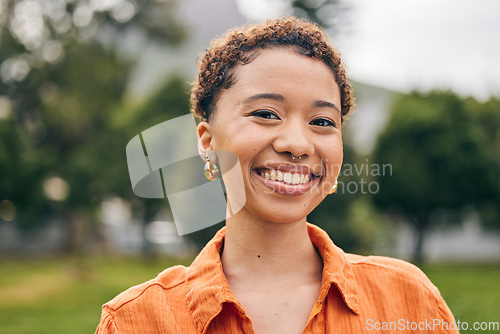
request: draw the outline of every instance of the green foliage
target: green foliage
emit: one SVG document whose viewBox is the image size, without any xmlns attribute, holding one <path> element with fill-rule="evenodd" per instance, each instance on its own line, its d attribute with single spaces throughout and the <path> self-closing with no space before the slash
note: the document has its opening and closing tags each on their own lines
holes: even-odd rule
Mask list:
<svg viewBox="0 0 500 334">
<path fill-rule="evenodd" d="M 477 102 L 465 101 L 454 94 L 446 92 L 433 92 L 426 94 L 416 92 L 399 97 L 395 102 L 388 125 L 379 138 L 373 154 L 375 162 L 379 164 L 392 164 L 393 175 L 377 177 L 381 191 L 372 198 L 379 209 L 401 215 L 414 225 L 418 236 L 417 241 L 416 258 L 420 257 L 423 238 L 430 224 L 431 213 L 439 208 L 455 214 L 449 215 L 454 218 L 464 207 L 471 206 L 477 209 L 486 206 L 490 209 L 500 190 L 498 179 L 498 157 L 491 153 L 495 150 L 490 136 L 498 136 L 497 132 L 487 129 L 491 121 L 498 122 L 499 109 L 491 108 L 489 112 L 481 112 Z M 459 218 L 451 222 L 460 222 Z"/>
<path fill-rule="evenodd" d="M 189 87 L 186 80 L 181 75 L 173 75 L 167 78 L 163 84 L 146 100 L 144 104 L 136 108 L 129 117 L 126 125 L 131 135 L 135 135 L 155 125 L 173 118 L 187 114 L 190 112 L 189 94 L 188 93 Z"/>
<path fill-rule="evenodd" d="M 114 122 L 116 127 L 126 134 L 127 142 L 136 135 L 149 128 L 173 118 L 187 114 L 190 112 L 189 96 L 187 92 L 189 88 L 186 81 L 181 76 L 173 75 L 165 81 L 163 85 L 146 100 L 143 105 L 138 106 L 122 118 L 116 118 Z M 127 180 L 122 181 L 126 188 L 119 196 L 129 199 L 134 205 L 136 212 L 141 213 L 140 219 L 144 228 L 156 215 L 163 208 L 167 208 L 166 212 L 170 212 L 167 199 L 158 199 L 140 198 L 133 194 L 127 172 L 126 174 Z M 152 255 L 152 247 L 150 247 L 148 240 L 144 239 L 144 243 L 143 254 L 147 256 Z M 126 161 L 124 161 L 122 166 L 126 166 Z M 121 147 L 125 148 L 126 143 Z"/>
<path fill-rule="evenodd" d="M 82 40 L 91 39 L 97 35 L 102 39 L 109 38 L 119 41 L 127 36 L 131 32 L 140 35 L 145 42 L 156 42 L 174 44 L 179 44 L 186 38 L 186 32 L 184 27 L 177 19 L 175 15 L 176 0 L 165 0 L 161 1 L 147 0 L 94 1 L 90 3 L 86 0 L 61 1 L 25 0 L 5 0 L 0 3 L 0 65 L 9 60 L 11 69 L 2 72 L 2 81 L 22 81 L 25 76 L 11 65 L 17 62 L 22 62 L 25 69 L 29 70 L 61 63 L 67 50 L 67 46 L 73 44 L 75 40 Z"/>
<path fill-rule="evenodd" d="M 41 178 L 46 167 L 43 163 L 38 163 L 41 159 L 39 152 L 31 149 L 26 140 L 22 135 L 17 126 L 13 118 L 10 117 L 5 119 L 0 119 L 0 201 L 7 200 L 13 202 L 15 214 L 13 218 L 23 223 L 28 228 L 30 222 L 36 222 L 41 214 L 46 214 L 47 210 L 39 200 L 41 193 Z"/>
<path fill-rule="evenodd" d="M 411 216 L 430 212 L 438 207 L 453 210 L 459 209 L 466 205 L 473 205 L 490 198 L 495 194 L 495 173 L 492 155 L 483 130 L 474 119 L 472 113 L 467 110 L 463 101 L 452 93 L 433 92 L 426 95 L 416 93 L 402 97 L 396 101 L 386 130 L 381 134 L 374 152 L 374 158 L 378 164 L 391 163 L 393 167 L 393 175 L 379 178 L 381 192 L 374 197 L 375 203 L 383 209 L 395 209 Z"/>
<path fill-rule="evenodd" d="M 500 173 L 497 172 L 500 170 L 500 99 L 494 97 L 485 103 L 481 103 L 471 98 L 465 100 L 467 108 L 471 112 L 474 123 L 478 124 L 487 140 L 483 143 L 485 151 L 489 152 L 491 162 L 490 170 L 494 171 L 495 178 L 492 182 L 496 190 L 495 194 L 481 202 L 477 206 L 483 222 L 488 227 L 500 228 Z"/>
<path fill-rule="evenodd" d="M 11 200 L 18 209 L 20 226 L 35 226 L 44 221 L 48 210 L 58 215 L 64 215 L 75 209 L 90 211 L 96 208 L 102 198 L 111 192 L 109 176 L 116 173 L 106 173 L 109 167 L 117 164 L 123 154 L 124 140 L 120 140 L 120 135 L 110 131 L 110 117 L 120 102 L 124 92 L 130 64 L 120 61 L 113 51 L 107 50 L 97 43 L 74 44 L 64 63 L 53 69 L 46 68 L 31 73 L 25 81 L 8 83 L 1 86 L 8 95 L 13 104 L 12 119 L 2 122 L 2 137 L 9 137 L 3 142 L 9 150 L 5 161 L 10 166 L 4 170 L 6 177 L 2 178 L 1 191 L 2 197 Z M 43 191 L 43 181 L 52 176 L 60 177 L 69 184 L 69 193 L 62 206 L 47 199 Z M 125 167 L 116 167 L 123 170 L 121 174 L 127 173 Z M 24 215 L 31 212 L 30 216 Z"/>
<path fill-rule="evenodd" d="M 97 43 L 76 45 L 73 52 L 61 66 L 48 72 L 39 93 L 42 97 L 40 111 L 43 122 L 48 131 L 39 146 L 44 151 L 53 152 L 55 157 L 50 172 L 67 180 L 71 188 L 66 203 L 69 207 L 83 205 L 89 208 L 97 206 L 103 196 L 109 193 L 106 171 L 120 160 L 123 148 L 119 133 L 113 133 L 110 128 L 110 119 L 117 110 L 124 92 L 130 64 L 120 61 L 114 53 L 105 49 Z"/>
<path fill-rule="evenodd" d="M 78 237 L 78 220 L 85 220 L 84 226 L 96 221 L 96 210 L 103 199 L 109 196 L 132 197 L 124 150 L 132 131 L 140 122 L 118 124 L 124 109 L 124 96 L 133 62 L 133 53 L 123 54 L 123 46 L 132 34 L 141 36 L 140 43 L 160 42 L 175 45 L 183 41 L 186 33 L 182 24 L 176 19 L 176 0 L 157 1 L 151 0 L 106 2 L 79 0 L 74 1 L 9 0 L 0 2 L 0 97 L 12 102 L 12 114 L 10 120 L 0 120 L 0 153 L 2 169 L 0 184 L 0 201 L 7 199 L 13 203 L 17 213 L 16 222 L 21 227 L 38 226 L 51 215 L 57 216 L 67 223 L 69 245 Z M 45 182 L 52 177 L 58 177 L 70 190 L 57 201 L 48 199 Z"/>
</svg>

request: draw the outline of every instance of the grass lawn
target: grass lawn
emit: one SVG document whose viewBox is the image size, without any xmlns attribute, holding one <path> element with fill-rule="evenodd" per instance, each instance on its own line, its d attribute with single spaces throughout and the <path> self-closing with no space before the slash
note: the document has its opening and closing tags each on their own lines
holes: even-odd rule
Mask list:
<svg viewBox="0 0 500 334">
<path fill-rule="evenodd" d="M 25 333 L 23 334 L 93 333 L 99 320 L 101 305 L 128 287 L 145 281 L 154 277 L 165 268 L 177 264 L 189 264 L 190 260 L 183 261 L 161 258 L 155 260 L 125 259 L 50 260 L 38 262 L 8 261 L 0 261 L 0 333 L 10 334 Z M 427 265 L 423 269 L 438 287 L 458 320 L 470 322 L 500 321 L 500 266 L 458 265 Z M 500 333 L 491 331 L 461 331 L 465 333 Z"/>
<path fill-rule="evenodd" d="M 469 326 L 469 330 L 462 330 L 461 333 L 492 333 L 499 334 L 500 330 L 472 330 L 471 328 L 475 322 L 495 322 L 500 326 L 500 265 L 472 265 L 444 264 L 442 265 L 427 265 L 422 268 L 431 280 L 439 289 L 443 297 L 452 311 L 457 321 L 466 322 Z"/>
<path fill-rule="evenodd" d="M 102 304 L 110 300 L 116 295 L 127 288 L 153 278 L 160 272 L 166 268 L 176 264 L 190 264 L 190 260 L 183 261 L 161 258 L 153 260 L 130 259 L 55 260 L 38 262 L 0 262 L 0 334 L 30 333 L 35 334 L 64 334 L 94 333 L 99 321 Z"/>
</svg>

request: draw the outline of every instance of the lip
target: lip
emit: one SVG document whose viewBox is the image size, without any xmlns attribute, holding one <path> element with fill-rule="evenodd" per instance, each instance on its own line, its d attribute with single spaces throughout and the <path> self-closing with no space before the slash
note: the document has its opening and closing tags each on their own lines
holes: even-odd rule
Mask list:
<svg viewBox="0 0 500 334">
<path fill-rule="evenodd" d="M 252 171 L 252 175 L 266 186 L 276 192 L 280 194 L 285 195 L 295 196 L 304 194 L 316 184 L 318 183 L 320 178 L 315 176 L 308 182 L 304 184 L 300 184 L 294 185 L 283 183 L 285 182 L 269 180 L 263 177 L 254 169 Z M 299 173 L 300 170 L 292 170 Z M 280 169 L 278 170 L 285 171 L 284 169 Z M 285 170 L 291 172 L 291 170 Z"/>
</svg>

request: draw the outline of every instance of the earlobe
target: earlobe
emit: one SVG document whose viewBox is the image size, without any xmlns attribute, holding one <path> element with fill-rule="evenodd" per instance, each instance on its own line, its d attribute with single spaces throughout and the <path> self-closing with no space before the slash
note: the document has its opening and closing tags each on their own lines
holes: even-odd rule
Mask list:
<svg viewBox="0 0 500 334">
<path fill-rule="evenodd" d="M 198 149 L 200 156 L 202 156 L 204 152 L 208 151 L 209 150 L 213 150 L 212 143 L 212 131 L 211 127 L 209 123 L 205 121 L 203 121 L 198 124 L 197 128 L 198 140 Z"/>
</svg>

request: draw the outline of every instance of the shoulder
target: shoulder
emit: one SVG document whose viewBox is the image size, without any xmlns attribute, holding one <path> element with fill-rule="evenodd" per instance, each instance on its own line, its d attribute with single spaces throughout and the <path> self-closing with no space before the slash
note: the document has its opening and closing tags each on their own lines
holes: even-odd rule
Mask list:
<svg viewBox="0 0 500 334">
<path fill-rule="evenodd" d="M 162 332 L 173 333 L 180 333 L 178 325 L 177 312 L 186 312 L 183 308 L 183 296 L 185 296 L 183 285 L 185 281 L 185 276 L 186 268 L 182 266 L 176 266 L 166 270 L 159 274 L 156 278 L 136 286 L 132 287 L 121 293 L 103 306 L 101 317 L 96 333 L 103 334 L 119 333 L 123 334 L 128 333 L 144 333 L 157 332 L 160 328 Z M 186 319 L 180 317 L 181 321 Z"/>
<path fill-rule="evenodd" d="M 374 310 L 379 310 L 378 306 L 383 305 L 384 315 L 382 319 L 386 319 L 388 314 L 403 319 L 421 321 L 426 319 L 432 321 L 439 320 L 443 324 L 450 325 L 455 322 L 454 318 L 436 286 L 430 280 L 423 271 L 413 264 L 402 260 L 380 256 L 363 256 L 351 254 L 346 254 L 346 259 L 353 269 L 357 286 L 364 305 L 370 304 L 374 305 Z M 443 333 L 459 333 L 455 329 L 443 330 Z"/>
<path fill-rule="evenodd" d="M 121 293 L 103 306 L 110 311 L 117 311 L 121 308 L 138 304 L 142 304 L 145 302 L 151 302 L 151 296 L 156 296 L 160 299 L 164 299 L 160 297 L 168 297 L 169 294 L 174 294 L 176 289 L 180 287 L 185 281 L 186 271 L 186 267 L 178 265 L 167 269 L 160 273 L 156 278 L 141 284 L 132 287 Z"/>
<path fill-rule="evenodd" d="M 365 282 L 368 278 L 372 282 L 375 278 L 378 282 L 382 282 L 393 287 L 398 287 L 410 288 L 421 291 L 421 293 L 430 294 L 437 298 L 440 298 L 440 294 L 437 288 L 430 280 L 423 271 L 413 264 L 399 259 L 381 256 L 364 256 L 352 254 L 346 254 L 346 259 L 352 266 L 359 283 L 360 279 Z"/>
<path fill-rule="evenodd" d="M 405 275 L 411 275 L 422 276 L 426 277 L 422 270 L 413 264 L 403 260 L 389 257 L 381 256 L 365 256 L 354 254 L 346 253 L 346 258 L 350 263 L 352 265 L 356 267 L 368 267 L 377 268 L 383 271 L 391 271 L 399 273 Z"/>
</svg>

